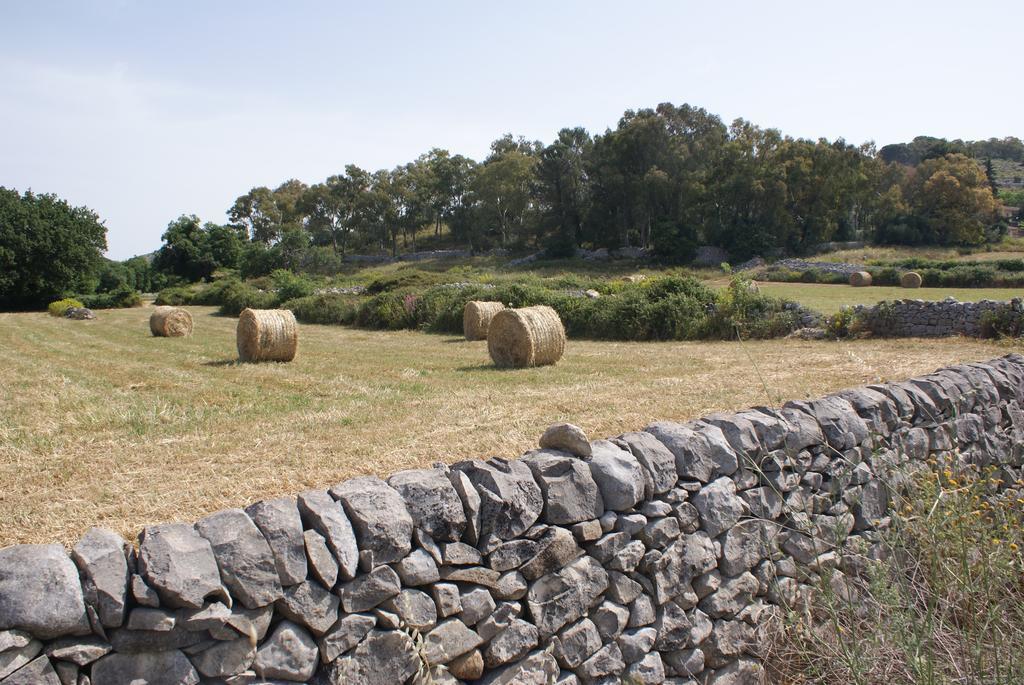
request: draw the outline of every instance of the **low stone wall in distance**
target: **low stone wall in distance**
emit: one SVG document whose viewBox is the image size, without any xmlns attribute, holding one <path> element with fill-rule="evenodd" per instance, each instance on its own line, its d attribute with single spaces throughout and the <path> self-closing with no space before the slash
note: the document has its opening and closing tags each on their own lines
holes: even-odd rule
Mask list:
<svg viewBox="0 0 1024 685">
<path fill-rule="evenodd" d="M 907 299 L 881 303 L 872 306 L 858 305 L 854 307 L 854 312 L 868 330 L 877 335 L 896 337 L 941 337 L 957 335 L 979 337 L 986 333 L 985 328 L 986 318 L 1006 330 L 1019 331 L 1024 320 L 1024 305 L 1019 297 L 1007 302 L 984 300 L 977 302 L 960 302 L 951 297 L 941 301 L 927 301 Z"/>
<path fill-rule="evenodd" d="M 842 592 L 855 592 L 858 569 L 881 552 L 879 533 L 887 524 L 891 497 L 934 460 L 939 468 L 995 465 L 1004 483 L 1018 483 L 1024 449 L 1024 356 L 1012 355 L 989 362 L 957 365 L 920 378 L 843 391 L 823 398 L 712 416 L 686 423 L 662 422 L 606 440 L 589 441 L 580 429 L 563 424 L 550 428 L 538 449 L 516 460 L 494 459 L 399 472 L 386 480 L 368 477 L 209 515 L 196 523 L 157 524 L 143 530 L 135 547 L 109 531 L 93 529 L 68 553 L 61 545 L 18 545 L 0 550 L 0 684 L 257 683 L 303 682 L 368 685 L 477 682 L 489 684 L 664 683 L 675 685 L 756 683 L 764 674 L 757 656 L 769 619 L 804 602 L 823 582 Z"/>
</svg>

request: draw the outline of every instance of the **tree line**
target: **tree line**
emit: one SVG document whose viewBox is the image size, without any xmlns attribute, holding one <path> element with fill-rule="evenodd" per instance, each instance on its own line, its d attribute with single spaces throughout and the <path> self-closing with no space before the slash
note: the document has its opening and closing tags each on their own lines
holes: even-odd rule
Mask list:
<svg viewBox="0 0 1024 685">
<path fill-rule="evenodd" d="M 740 119 L 728 124 L 702 108 L 664 103 L 655 108 L 626 111 L 615 127 L 595 135 L 580 127 L 562 129 L 550 144 L 507 135 L 494 141 L 482 161 L 436 148 L 396 168 L 371 171 L 349 163 L 341 172 L 311 185 L 292 179 L 275 187 L 255 187 L 233 201 L 225 224 L 205 223 L 188 213 L 169 223 L 152 263 L 141 257 L 115 265 L 102 259 L 106 229 L 87 208 L 71 208 L 55 197 L 6 190 L 0 197 L 0 300 L 20 302 L 58 290 L 128 287 L 151 291 L 173 280 L 200 281 L 221 268 L 239 269 L 243 276 L 259 276 L 280 268 L 331 273 L 352 253 L 395 254 L 416 249 L 426 239 L 479 252 L 501 247 L 515 251 L 543 251 L 550 257 L 570 256 L 579 248 L 641 247 L 667 262 L 688 262 L 698 245 L 719 245 L 735 259 L 783 251 L 800 255 L 820 242 L 857 239 L 909 244 L 976 245 L 994 237 L 998 226 L 996 189 L 975 156 L 985 154 L 1024 159 L 1024 149 L 1017 138 L 968 143 L 925 138 L 876 151 L 873 145 L 794 138 Z"/>
<path fill-rule="evenodd" d="M 665 260 L 688 261 L 698 245 L 718 245 L 737 258 L 780 250 L 799 254 L 824 241 L 860 239 L 917 244 L 978 244 L 993 236 L 998 206 L 983 168 L 970 156 L 980 151 L 1014 156 L 1021 146 L 1017 138 L 968 144 L 920 138 L 905 147 L 864 145 L 794 138 L 740 119 L 728 125 L 702 108 L 665 103 L 653 108 L 626 112 L 615 127 L 595 136 L 582 128 L 565 128 L 549 144 L 506 135 L 494 141 L 481 162 L 436 148 L 396 168 L 370 171 L 349 163 L 343 171 L 311 186 L 293 179 L 274 188 L 257 187 L 238 197 L 228 211 L 228 225 L 201 224 L 195 216 L 183 216 L 169 226 L 157 265 L 187 278 L 203 277 L 221 266 L 238 266 L 250 274 L 266 273 L 275 268 L 328 269 L 352 252 L 396 253 L 416 249 L 418 237 L 447 235 L 451 242 L 474 251 L 502 248 L 545 251 L 551 257 L 569 256 L 578 248 L 643 247 Z"/>
</svg>

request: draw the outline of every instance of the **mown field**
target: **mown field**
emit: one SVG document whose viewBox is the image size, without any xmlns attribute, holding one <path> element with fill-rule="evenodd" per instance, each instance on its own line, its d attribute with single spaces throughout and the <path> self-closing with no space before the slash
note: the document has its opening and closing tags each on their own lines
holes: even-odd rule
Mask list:
<svg viewBox="0 0 1024 685">
<path fill-rule="evenodd" d="M 212 511 L 369 473 L 385 476 L 399 469 L 475 457 L 515 456 L 534 446 L 544 427 L 562 419 L 579 424 L 594 437 L 607 437 L 661 419 L 688 419 L 710 412 L 817 395 L 847 386 L 923 373 L 952 362 L 992 358 L 1008 351 L 1007 344 L 970 340 L 866 340 L 842 342 L 773 341 L 692 343 L 623 343 L 570 341 L 565 358 L 555 367 L 503 372 L 490 366 L 485 343 L 411 331 L 377 332 L 334 326 L 302 326 L 298 358 L 291 364 L 237 365 L 234 339 L 235 319 L 215 316 L 212 308 L 193 307 L 196 335 L 185 339 L 155 339 L 148 332 L 149 307 L 99 312 L 96 321 L 69 321 L 37 313 L 0 315 L 0 547 L 21 542 L 72 541 L 91 525 L 102 525 L 133 537 L 142 525 L 169 520 L 192 520 Z"/>
</svg>

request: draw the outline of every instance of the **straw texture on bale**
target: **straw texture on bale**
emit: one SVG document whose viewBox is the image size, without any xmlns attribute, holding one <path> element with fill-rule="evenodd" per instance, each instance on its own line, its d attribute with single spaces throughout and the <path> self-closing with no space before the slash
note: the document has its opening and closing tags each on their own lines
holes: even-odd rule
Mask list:
<svg viewBox="0 0 1024 685">
<path fill-rule="evenodd" d="M 494 315 L 505 308 L 504 304 L 500 302 L 480 301 L 470 301 L 465 305 L 463 321 L 465 338 L 471 341 L 487 339 L 489 325 Z"/>
<path fill-rule="evenodd" d="M 920 274 L 916 272 L 906 272 L 901 276 L 900 283 L 903 288 L 919 288 L 922 284 L 922 278 Z"/>
<path fill-rule="evenodd" d="M 293 313 L 289 310 L 256 310 L 247 308 L 241 312 L 237 327 L 237 347 L 240 360 L 247 362 L 270 361 L 291 361 L 295 357 L 298 341 L 298 327 Z"/>
<path fill-rule="evenodd" d="M 186 310 L 178 307 L 168 306 L 158 306 L 150 316 L 150 328 L 153 336 L 164 337 L 179 337 L 191 335 L 193 328 L 193 322 L 191 314 Z"/>
<path fill-rule="evenodd" d="M 863 287 L 870 286 L 872 282 L 872 278 L 870 273 L 863 271 L 859 271 L 851 274 L 849 280 L 851 286 L 858 287 Z"/>
<path fill-rule="evenodd" d="M 520 309 L 505 309 L 495 314 L 491 321 L 487 337 L 490 356 L 498 367 L 530 367 L 557 363 L 564 352 L 566 337 L 561 319 L 555 310 L 547 306 L 534 306 Z"/>
</svg>

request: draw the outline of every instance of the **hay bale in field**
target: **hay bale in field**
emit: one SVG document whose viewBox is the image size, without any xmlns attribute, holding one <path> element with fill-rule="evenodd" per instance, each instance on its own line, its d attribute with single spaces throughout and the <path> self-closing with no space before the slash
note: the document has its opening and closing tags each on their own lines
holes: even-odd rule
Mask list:
<svg viewBox="0 0 1024 685">
<path fill-rule="evenodd" d="M 555 310 L 547 306 L 535 306 L 519 309 L 503 309 L 492 318 L 487 337 L 490 356 L 497 366 L 508 367 L 528 367 L 553 364 L 559 360 L 564 352 L 566 337 L 562 321 Z"/>
<path fill-rule="evenodd" d="M 506 308 L 502 302 L 478 301 L 470 301 L 465 305 L 463 321 L 465 338 L 471 341 L 487 339 L 489 326 L 494 315 Z"/>
<path fill-rule="evenodd" d="M 191 314 L 186 310 L 178 307 L 168 306 L 158 306 L 151 315 L 150 322 L 151 335 L 161 337 L 179 337 L 191 335 L 193 328 L 193 322 Z"/>
<path fill-rule="evenodd" d="M 923 280 L 921 275 L 916 272 L 906 272 L 901 276 L 900 281 L 901 287 L 906 288 L 917 288 L 921 287 Z"/>
<path fill-rule="evenodd" d="M 850 285 L 854 287 L 863 287 L 870 286 L 872 282 L 872 278 L 870 273 L 863 271 L 859 271 L 851 274 L 849 280 Z"/>
<path fill-rule="evenodd" d="M 291 310 L 257 310 L 246 308 L 240 314 L 237 329 L 237 347 L 240 360 L 248 362 L 269 361 L 290 361 L 295 357 L 298 340 L 297 322 Z"/>
</svg>

